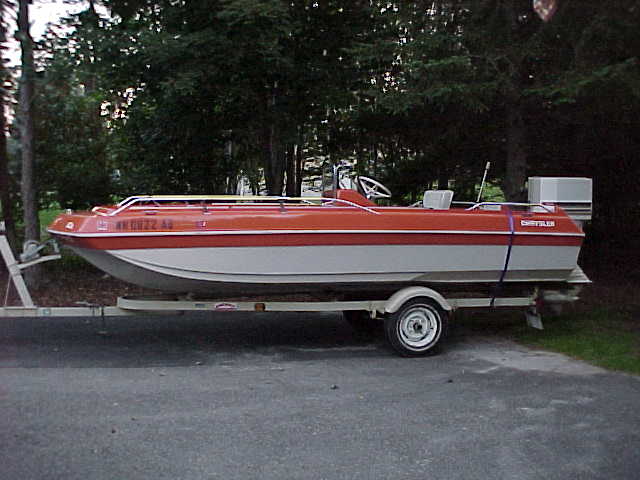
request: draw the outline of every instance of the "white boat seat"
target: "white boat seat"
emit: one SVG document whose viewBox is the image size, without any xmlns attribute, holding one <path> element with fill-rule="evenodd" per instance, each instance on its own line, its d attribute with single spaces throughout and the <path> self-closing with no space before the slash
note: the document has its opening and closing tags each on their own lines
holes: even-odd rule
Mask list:
<svg viewBox="0 0 640 480">
<path fill-rule="evenodd" d="M 427 209 L 442 210 L 448 210 L 451 204 L 453 196 L 453 190 L 428 190 L 424 192 L 423 201 L 423 208 Z"/>
</svg>

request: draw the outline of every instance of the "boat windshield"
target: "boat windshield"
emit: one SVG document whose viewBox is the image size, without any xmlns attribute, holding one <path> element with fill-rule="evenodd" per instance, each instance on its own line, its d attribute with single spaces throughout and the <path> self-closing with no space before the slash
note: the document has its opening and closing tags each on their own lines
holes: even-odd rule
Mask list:
<svg viewBox="0 0 640 480">
<path fill-rule="evenodd" d="M 330 192 L 339 189 L 356 189 L 351 165 L 345 162 L 337 164 L 324 163 L 322 171 L 322 192 Z"/>
</svg>

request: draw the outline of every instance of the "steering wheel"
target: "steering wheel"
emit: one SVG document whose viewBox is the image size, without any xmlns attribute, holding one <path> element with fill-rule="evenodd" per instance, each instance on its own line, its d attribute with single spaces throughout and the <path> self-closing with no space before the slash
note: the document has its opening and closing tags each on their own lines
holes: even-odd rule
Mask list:
<svg viewBox="0 0 640 480">
<path fill-rule="evenodd" d="M 376 180 L 365 176 L 358 176 L 356 181 L 358 185 L 364 193 L 367 199 L 391 198 L 392 194 L 390 190 L 385 186 Z"/>
</svg>

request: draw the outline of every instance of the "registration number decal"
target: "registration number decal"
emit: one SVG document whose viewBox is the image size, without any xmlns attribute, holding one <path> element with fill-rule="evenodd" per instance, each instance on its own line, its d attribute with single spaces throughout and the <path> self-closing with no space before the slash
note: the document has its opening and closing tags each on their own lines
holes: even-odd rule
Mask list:
<svg viewBox="0 0 640 480">
<path fill-rule="evenodd" d="M 161 221 L 157 219 L 136 219 L 134 220 L 124 220 L 116 222 L 115 227 L 117 231 L 142 231 L 165 230 L 172 230 L 174 226 L 172 219 L 165 219 Z"/>
</svg>

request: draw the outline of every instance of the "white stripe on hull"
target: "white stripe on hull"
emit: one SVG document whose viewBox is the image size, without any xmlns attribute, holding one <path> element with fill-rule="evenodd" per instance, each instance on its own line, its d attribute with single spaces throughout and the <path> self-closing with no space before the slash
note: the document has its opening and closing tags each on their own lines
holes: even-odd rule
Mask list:
<svg viewBox="0 0 640 480">
<path fill-rule="evenodd" d="M 424 230 L 374 229 L 317 229 L 311 230 L 297 229 L 289 230 L 285 229 L 269 230 L 224 230 L 186 231 L 170 231 L 116 232 L 109 233 L 99 232 L 84 233 L 60 231 L 48 228 L 49 233 L 68 237 L 85 238 L 152 237 L 224 236 L 237 235 L 247 236 L 254 235 L 309 235 L 330 234 L 339 235 L 348 234 L 395 235 L 399 234 L 406 235 L 416 234 L 421 235 L 429 234 L 448 235 L 493 235 L 508 236 L 512 235 L 519 236 L 560 237 L 585 237 L 584 233 L 554 232 L 542 232 L 538 231 L 532 232 L 520 231 L 512 232 L 508 230 L 501 231 L 497 230 Z"/>
<path fill-rule="evenodd" d="M 139 249 L 106 251 L 77 249 L 78 253 L 103 270 L 128 282 L 162 290 L 184 292 L 213 292 L 223 285 L 235 284 L 238 289 L 245 285 L 304 285 L 314 288 L 335 284 L 358 284 L 375 286 L 387 283 L 426 282 L 497 282 L 505 264 L 506 246 L 428 245 L 381 245 L 377 246 L 317 246 L 194 248 L 170 249 Z M 576 266 L 579 247 L 555 246 L 513 246 L 506 282 L 564 281 Z"/>
</svg>

